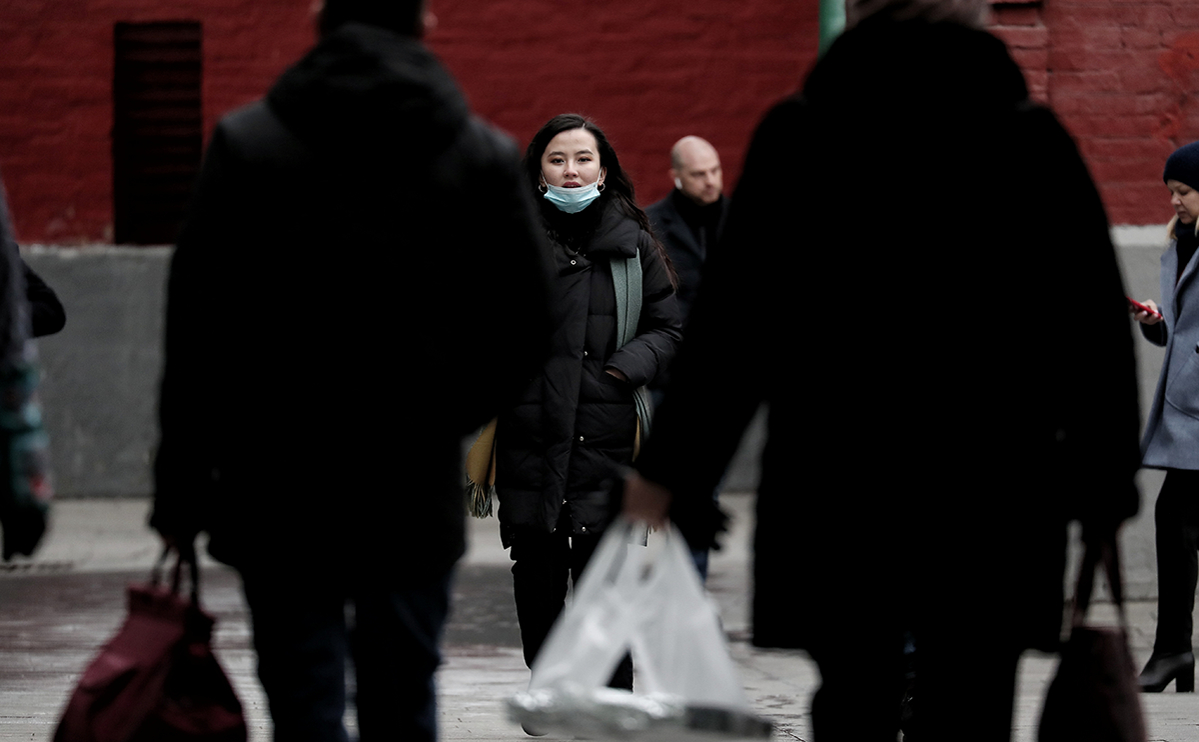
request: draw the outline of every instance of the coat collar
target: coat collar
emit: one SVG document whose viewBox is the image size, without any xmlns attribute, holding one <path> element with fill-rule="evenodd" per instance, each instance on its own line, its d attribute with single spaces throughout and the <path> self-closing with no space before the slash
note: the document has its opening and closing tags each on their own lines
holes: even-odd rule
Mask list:
<svg viewBox="0 0 1199 742">
<path fill-rule="evenodd" d="M 1176 313 L 1178 308 L 1177 303 L 1187 284 L 1194 278 L 1199 252 L 1194 254 L 1188 264 L 1184 266 L 1179 265 L 1176 240 L 1169 251 L 1172 271 L 1170 270 L 1171 275 L 1178 277 L 1173 290 L 1172 299 Z"/>
<path fill-rule="evenodd" d="M 688 250 L 696 254 L 700 254 L 700 246 L 691 227 L 687 222 L 680 207 L 680 200 L 686 198 L 675 188 L 661 203 L 663 207 L 659 210 L 657 215 L 660 220 L 662 229 L 670 233 L 676 242 L 681 244 Z M 717 203 L 720 211 L 720 216 L 717 225 L 716 238 L 719 239 L 728 211 L 729 198 L 722 195 Z"/>
<path fill-rule="evenodd" d="M 633 257 L 637 252 L 640 228 L 636 221 L 625 214 L 617 203 L 607 200 L 604 204 L 604 211 L 599 224 L 586 249 L 591 257 L 604 257 L 609 259 Z"/>
</svg>

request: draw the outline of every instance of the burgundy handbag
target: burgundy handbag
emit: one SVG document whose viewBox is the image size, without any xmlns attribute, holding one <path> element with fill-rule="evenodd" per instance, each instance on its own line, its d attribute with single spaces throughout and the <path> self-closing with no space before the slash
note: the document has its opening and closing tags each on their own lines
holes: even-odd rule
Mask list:
<svg viewBox="0 0 1199 742">
<path fill-rule="evenodd" d="M 1122 586 L 1115 534 L 1102 544 L 1086 544 L 1076 589 L 1070 638 L 1062 648 L 1059 666 L 1046 694 L 1038 734 L 1038 742 L 1145 742 L 1147 737 L 1136 673 L 1128 647 L 1127 624 L 1122 597 Z M 1103 563 L 1121 624 L 1116 628 L 1085 626 L 1085 618 L 1093 587 L 1096 566 L 1101 558 Z"/>
<path fill-rule="evenodd" d="M 86 669 L 62 714 L 53 742 L 246 742 L 247 730 L 240 702 L 211 649 L 210 640 L 215 619 L 200 608 L 198 598 L 198 572 L 194 557 L 177 559 L 170 588 L 160 585 L 161 566 L 167 556 L 165 551 L 147 585 L 131 585 L 128 589 L 128 615 L 121 628 Z M 185 562 L 191 567 L 192 590 L 189 597 L 179 595 L 180 571 Z"/>
</svg>

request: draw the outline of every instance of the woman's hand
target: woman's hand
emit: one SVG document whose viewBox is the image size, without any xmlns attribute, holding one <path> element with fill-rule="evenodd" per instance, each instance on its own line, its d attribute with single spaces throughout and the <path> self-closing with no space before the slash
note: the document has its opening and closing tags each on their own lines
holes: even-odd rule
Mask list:
<svg viewBox="0 0 1199 742">
<path fill-rule="evenodd" d="M 1140 303 L 1150 308 L 1153 312 L 1140 310 L 1130 305 L 1130 310 L 1134 315 L 1134 317 L 1137 321 L 1147 325 L 1153 325 L 1161 322 L 1163 318 L 1157 305 L 1151 300 L 1146 300 Z"/>
<path fill-rule="evenodd" d="M 642 477 L 635 470 L 627 476 L 624 485 L 624 496 L 622 514 L 630 520 L 644 522 L 657 529 L 663 528 L 667 522 L 672 496 L 669 490 Z"/>
</svg>

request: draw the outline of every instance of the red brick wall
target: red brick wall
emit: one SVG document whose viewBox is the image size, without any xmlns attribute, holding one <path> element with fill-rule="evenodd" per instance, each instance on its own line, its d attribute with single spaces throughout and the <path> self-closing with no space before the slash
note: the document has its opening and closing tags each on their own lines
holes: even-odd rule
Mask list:
<svg viewBox="0 0 1199 742">
<path fill-rule="evenodd" d="M 269 81 L 310 44 L 313 35 L 303 0 L 174 0 L 169 4 L 157 0 L 0 0 L 0 164 L 21 241 L 29 242 L 74 243 L 112 240 L 112 174 L 110 133 L 112 125 L 113 25 L 120 21 L 198 20 L 204 24 L 204 116 L 209 131 L 221 113 L 259 96 Z"/>
<path fill-rule="evenodd" d="M 732 187 L 752 128 L 772 101 L 795 89 L 817 53 L 817 3 L 768 0 L 644 0 L 615 3 L 563 3 L 558 0 L 432 0 L 441 25 L 427 39 L 459 79 L 474 107 L 524 144 L 551 115 L 570 110 L 593 116 L 609 135 L 646 204 L 667 192 L 668 149 L 679 137 L 693 132 L 709 138 L 722 153 Z M 274 78 L 312 44 L 311 0 L 75 0 L 0 0 L 0 164 L 21 241 L 68 244 L 112 240 L 112 171 L 111 160 L 113 24 L 120 21 L 189 20 L 203 23 L 203 102 L 206 133 L 226 111 L 261 96 Z"/>
<path fill-rule="evenodd" d="M 817 1 L 642 0 L 619 3 L 564 3 L 559 0 L 432 0 L 441 24 L 428 40 L 461 81 L 474 107 L 524 143 L 544 120 L 567 109 L 591 115 L 605 128 L 635 180 L 643 204 L 667 192 L 667 148 L 680 136 L 693 132 L 709 138 L 723 154 L 728 188 L 734 184 L 752 127 L 770 103 L 795 88 L 815 58 L 818 33 Z M 110 240 L 112 220 L 111 122 L 112 26 L 117 21 L 198 20 L 204 24 L 204 117 L 207 130 L 228 110 L 255 98 L 313 42 L 308 0 L 172 0 L 168 8 L 159 0 L 0 0 L 0 163 L 22 241 L 68 243 Z M 1170 150 L 1199 138 L 1199 3 L 1193 0 L 997 0 L 995 32 L 1007 41 L 1037 98 L 1050 102 L 1076 138 L 1099 184 L 1113 224 L 1162 223 L 1168 218 L 1160 169 Z"/>
<path fill-rule="evenodd" d="M 995 3 L 995 32 L 1005 40 L 1025 72 L 1035 97 L 1048 101 L 1074 136 L 1100 188 L 1112 224 L 1160 224 L 1171 216 L 1161 175 L 1165 159 L 1177 146 L 1199 139 L 1199 3 L 1191 0 L 1033 0 Z"/>
<path fill-rule="evenodd" d="M 441 23 L 429 40 L 461 81 L 474 107 L 525 145 L 544 121 L 559 113 L 575 111 L 593 117 L 609 137 L 634 182 L 643 205 L 659 199 L 669 191 L 669 149 L 682 135 L 695 134 L 708 138 L 721 154 L 727 191 L 735 184 L 751 133 L 771 103 L 798 88 L 807 69 L 815 62 L 818 42 L 818 2 L 788 0 L 646 0 L 622 2 L 563 2 L 559 0 L 497 0 L 480 9 L 478 0 L 435 0 L 433 7 Z"/>
</svg>

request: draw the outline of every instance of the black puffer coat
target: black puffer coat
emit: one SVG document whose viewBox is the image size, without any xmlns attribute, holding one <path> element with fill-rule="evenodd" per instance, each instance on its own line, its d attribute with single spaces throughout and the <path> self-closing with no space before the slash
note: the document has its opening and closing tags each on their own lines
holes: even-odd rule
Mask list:
<svg viewBox="0 0 1199 742">
<path fill-rule="evenodd" d="M 517 405 L 501 416 L 497 425 L 497 491 L 504 544 L 508 546 L 522 528 L 549 533 L 561 525 L 578 534 L 603 530 L 616 511 L 609 504 L 609 488 L 616 468 L 632 461 L 636 422 L 632 390 L 653 380 L 672 358 L 681 335 L 681 321 L 669 273 L 650 236 L 605 197 L 590 207 L 605 209 L 591 238 L 581 244 L 577 255 L 555 243 L 557 278 L 550 292 L 554 322 L 550 356 L 540 374 L 533 379 Z M 625 347 L 617 348 L 616 302 L 609 261 L 628 259 L 638 250 L 643 270 L 643 301 L 637 335 Z M 628 384 L 605 372 L 608 368 L 620 370 L 628 379 Z"/>
</svg>

